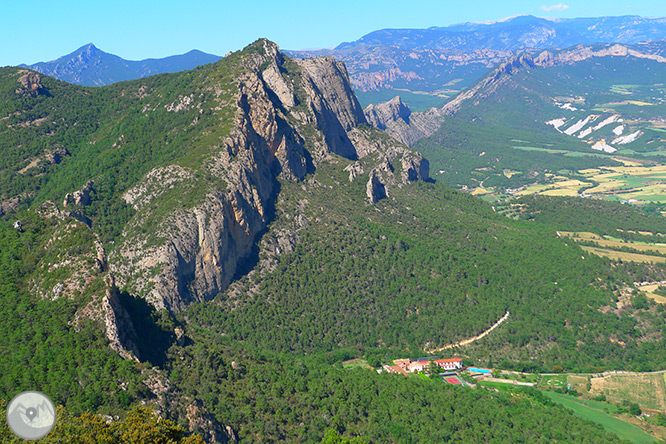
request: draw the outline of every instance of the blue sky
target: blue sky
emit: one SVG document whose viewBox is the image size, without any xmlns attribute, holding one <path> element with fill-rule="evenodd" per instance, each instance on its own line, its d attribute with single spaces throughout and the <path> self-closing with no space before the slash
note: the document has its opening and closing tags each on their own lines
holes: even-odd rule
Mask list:
<svg viewBox="0 0 666 444">
<path fill-rule="evenodd" d="M 239 49 L 260 37 L 266 37 L 277 42 L 284 49 L 333 47 L 342 42 L 354 40 L 369 32 L 384 28 L 424 28 L 432 26 L 444 26 L 460 22 L 496 20 L 519 14 L 528 14 L 550 17 L 574 17 L 612 15 L 666 16 L 666 0 L 564 0 L 542 1 L 518 0 L 506 2 L 492 1 L 406 0 L 318 0 L 268 0 L 231 1 L 191 0 L 187 1 L 153 0 L 90 0 L 85 2 L 77 0 L 32 0 L 28 2 L 0 0 L 0 66 L 51 60 L 68 53 L 90 41 L 103 50 L 131 60 L 180 54 L 194 48 L 220 55 Z"/>
</svg>

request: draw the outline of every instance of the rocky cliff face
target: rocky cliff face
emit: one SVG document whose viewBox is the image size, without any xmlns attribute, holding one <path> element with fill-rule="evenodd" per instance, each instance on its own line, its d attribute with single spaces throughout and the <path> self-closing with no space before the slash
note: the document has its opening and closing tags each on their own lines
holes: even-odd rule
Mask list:
<svg viewBox="0 0 666 444">
<path fill-rule="evenodd" d="M 396 97 L 387 102 L 376 105 L 369 105 L 364 111 L 367 121 L 374 126 L 387 132 L 390 136 L 406 145 L 410 146 L 418 140 L 425 137 L 432 135 L 439 127 L 443 113 L 434 108 L 425 112 L 412 112 L 401 100 L 399 96 Z"/>
<path fill-rule="evenodd" d="M 273 43 L 259 40 L 243 59 L 243 72 L 238 76 L 233 99 L 227 104 L 219 97 L 219 107 L 230 107 L 234 110 L 233 131 L 219 143 L 222 147 L 205 160 L 201 172 L 177 165 L 158 168 L 148 173 L 141 182 L 127 191 L 122 197 L 138 211 L 119 246 L 112 251 L 109 262 L 119 286 L 145 298 L 157 308 L 180 311 L 192 302 L 209 299 L 227 288 L 242 264 L 249 260 L 255 244 L 271 220 L 281 181 L 300 181 L 321 162 L 336 154 L 356 161 L 372 154 L 380 154 L 386 162 L 401 163 L 401 173 L 377 175 L 371 182 L 382 182 L 384 186 L 427 178 L 427 163 L 419 155 L 392 141 L 378 136 L 376 130 L 367 127 L 363 112 L 352 91 L 344 65 L 330 58 L 294 61 L 285 57 Z M 191 188 L 202 171 L 207 177 L 226 185 L 203 190 L 194 206 L 174 210 L 160 220 L 155 234 L 143 233 L 138 228 L 154 215 L 166 191 Z"/>
</svg>

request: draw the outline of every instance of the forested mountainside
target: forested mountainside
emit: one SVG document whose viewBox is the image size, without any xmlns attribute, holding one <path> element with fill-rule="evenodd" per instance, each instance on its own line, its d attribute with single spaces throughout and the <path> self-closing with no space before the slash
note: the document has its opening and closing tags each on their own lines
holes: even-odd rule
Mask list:
<svg viewBox="0 0 666 444">
<path fill-rule="evenodd" d="M 21 66 L 70 83 L 89 86 L 101 86 L 111 84 L 116 82 L 141 78 L 156 74 L 177 72 L 195 68 L 195 67 L 217 61 L 221 57 L 196 50 L 190 51 L 184 54 L 157 59 L 148 59 L 136 61 L 123 59 L 118 56 L 104 52 L 91 43 L 89 43 L 68 54 L 51 61 L 35 63 Z"/>
<path fill-rule="evenodd" d="M 124 413 L 142 401 L 210 442 L 316 442 L 339 435 L 374 442 L 534 441 L 619 442 L 614 436 L 554 405 L 533 389 L 502 394 L 484 390 L 460 390 L 443 382 L 339 368 L 342 359 L 369 354 L 379 361 L 419 355 L 480 333 L 509 311 L 506 323 L 464 352 L 471 363 L 502 362 L 506 368 L 552 369 L 663 368 L 666 360 L 662 310 L 654 304 L 632 305 L 626 288 L 637 279 L 663 279 L 663 268 L 613 264 L 557 237 L 551 225 L 505 218 L 480 200 L 430 180 L 427 159 L 367 124 L 343 64 L 329 58 L 297 61 L 283 55 L 274 43 L 261 40 L 215 63 L 182 73 L 161 75 L 99 88 L 78 87 L 19 68 L 0 69 L 0 205 L 0 325 L 7 340 L 0 343 L 0 399 L 8 400 L 20 390 L 43 390 L 71 416 L 87 412 L 126 416 L 131 424 L 145 420 L 142 412 Z M 168 422 L 160 433 L 182 440 L 181 429 Z M 123 427 L 97 425 L 105 436 L 120 436 Z M 85 415 L 70 424 L 72 437 L 91 419 Z"/>
</svg>

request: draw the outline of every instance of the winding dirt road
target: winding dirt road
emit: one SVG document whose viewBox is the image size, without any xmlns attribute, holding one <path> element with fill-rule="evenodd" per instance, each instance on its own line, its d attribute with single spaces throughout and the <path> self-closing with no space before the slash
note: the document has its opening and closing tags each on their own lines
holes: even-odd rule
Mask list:
<svg viewBox="0 0 666 444">
<path fill-rule="evenodd" d="M 453 348 L 467 345 L 481 339 L 487 335 L 508 319 L 511 313 L 508 310 L 498 321 L 489 328 L 483 332 L 478 335 L 453 344 L 449 344 L 442 347 L 437 348 L 424 350 L 428 353 L 433 353 Z"/>
</svg>

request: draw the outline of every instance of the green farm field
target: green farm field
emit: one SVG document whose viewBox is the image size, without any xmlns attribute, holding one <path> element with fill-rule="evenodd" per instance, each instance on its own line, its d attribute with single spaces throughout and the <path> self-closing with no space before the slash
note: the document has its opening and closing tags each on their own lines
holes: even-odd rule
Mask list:
<svg viewBox="0 0 666 444">
<path fill-rule="evenodd" d="M 621 438 L 628 440 L 636 444 L 651 444 L 658 441 L 656 438 L 648 434 L 640 428 L 634 425 L 620 419 L 604 411 L 608 404 L 592 401 L 579 399 L 566 395 L 550 392 L 544 392 L 551 400 L 572 410 L 575 415 L 591 421 L 603 426 L 606 430 L 616 434 Z"/>
</svg>

